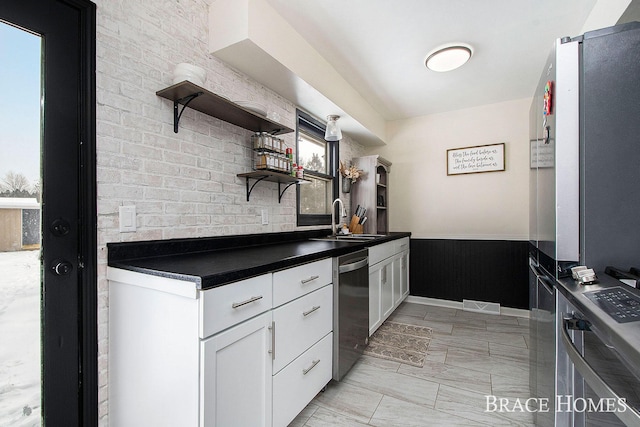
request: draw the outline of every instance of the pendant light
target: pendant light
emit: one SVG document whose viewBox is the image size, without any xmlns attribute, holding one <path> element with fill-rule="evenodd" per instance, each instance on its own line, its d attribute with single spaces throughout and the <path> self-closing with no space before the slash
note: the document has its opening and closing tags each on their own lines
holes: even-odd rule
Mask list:
<svg viewBox="0 0 640 427">
<path fill-rule="evenodd" d="M 342 133 L 337 121 L 341 117 L 338 115 L 328 115 L 327 118 L 327 122 L 325 134 L 324 139 L 328 141 L 338 141 L 342 139 Z"/>
</svg>

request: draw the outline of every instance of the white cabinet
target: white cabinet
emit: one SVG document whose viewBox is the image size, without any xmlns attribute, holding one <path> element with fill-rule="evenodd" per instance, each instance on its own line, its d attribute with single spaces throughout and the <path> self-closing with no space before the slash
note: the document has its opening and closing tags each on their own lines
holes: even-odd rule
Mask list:
<svg viewBox="0 0 640 427">
<path fill-rule="evenodd" d="M 332 375 L 333 334 L 333 304 L 332 263 L 330 258 L 274 273 L 273 289 L 274 299 L 273 322 L 275 327 L 275 354 L 273 364 L 273 427 L 286 427 L 296 416 L 331 379 Z"/>
<path fill-rule="evenodd" d="M 201 324 L 200 337 L 205 338 L 231 326 L 239 323 L 261 313 L 272 309 L 272 274 L 267 274 L 240 281 L 201 292 L 200 302 L 201 306 L 200 310 L 202 319 Z"/>
<path fill-rule="evenodd" d="M 380 298 L 381 294 L 381 271 L 383 266 L 381 263 L 369 267 L 369 336 L 382 324 L 381 302 Z"/>
<path fill-rule="evenodd" d="M 400 277 L 400 284 L 399 288 L 400 292 L 400 298 L 402 299 L 406 298 L 409 294 L 409 251 L 407 250 L 400 255 L 399 263 Z"/>
<path fill-rule="evenodd" d="M 202 341 L 201 346 L 201 394 L 200 398 L 201 418 L 201 427 L 227 426 L 234 425 L 264 427 L 270 426 L 272 406 L 271 313 L 267 312 Z"/>
<path fill-rule="evenodd" d="M 394 308 L 394 287 L 395 287 L 393 271 L 393 260 L 389 259 L 382 262 L 382 265 L 380 277 L 381 307 L 382 316 L 385 320 L 391 314 Z"/>
<path fill-rule="evenodd" d="M 332 331 L 333 315 L 333 286 L 327 285 L 322 288 L 286 304 L 273 310 L 273 320 L 276 326 L 275 345 L 275 356 L 273 364 L 273 370 L 274 374 L 278 372 L 294 359 L 300 355 L 325 336 Z"/>
<path fill-rule="evenodd" d="M 393 278 L 393 305 L 395 306 L 399 304 L 402 297 L 401 288 L 400 290 L 401 282 L 401 258 L 399 254 L 393 256 L 391 267 Z"/>
<path fill-rule="evenodd" d="M 273 377 L 273 426 L 287 426 L 297 415 L 331 379 L 332 373 L 332 350 L 333 334 L 329 333 Z M 242 424 L 247 426 L 252 424 Z"/>
<path fill-rule="evenodd" d="M 369 334 L 371 335 L 389 316 L 393 311 L 396 306 L 394 299 L 393 258 L 389 257 L 369 267 Z"/>
<path fill-rule="evenodd" d="M 198 302 L 195 298 L 163 292 L 138 285 L 145 282 L 147 275 L 116 269 L 109 268 L 109 421 L 111 425 L 123 427 L 154 426 L 197 426 L 199 422 L 199 348 L 198 325 L 199 321 Z M 190 283 L 155 277 L 151 280 L 157 282 L 159 288 L 168 289 L 177 282 L 186 287 Z"/>
<path fill-rule="evenodd" d="M 399 269 L 399 278 L 400 284 L 399 288 L 400 292 L 400 298 L 404 300 L 409 294 L 409 237 L 405 237 L 395 241 L 396 245 L 396 250 L 398 262 L 394 262 L 394 269 Z"/>
<path fill-rule="evenodd" d="M 273 274 L 273 306 L 277 307 L 285 303 L 329 284 L 332 282 L 332 258 L 326 259 L 305 264 L 284 270 L 278 271 Z"/>
<path fill-rule="evenodd" d="M 370 265 L 369 270 L 369 335 L 373 334 L 409 294 L 409 237 L 396 240 L 370 247 L 369 252 Z"/>
<path fill-rule="evenodd" d="M 241 426 L 285 427 L 332 378 L 333 287 L 331 259 L 325 259 L 203 291 L 197 290 L 192 283 L 108 267 L 110 344 L 109 353 L 109 399 L 111 424 L 119 426 L 184 426 L 188 427 Z"/>
</svg>

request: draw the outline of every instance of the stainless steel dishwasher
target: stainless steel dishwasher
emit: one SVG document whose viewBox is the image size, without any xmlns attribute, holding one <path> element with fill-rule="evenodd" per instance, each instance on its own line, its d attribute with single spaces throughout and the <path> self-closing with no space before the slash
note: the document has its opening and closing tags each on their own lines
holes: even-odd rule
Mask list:
<svg viewBox="0 0 640 427">
<path fill-rule="evenodd" d="M 333 259 L 334 307 L 334 314 L 333 379 L 340 381 L 362 354 L 368 343 L 369 316 L 368 255 L 368 250 L 364 249 L 341 256 Z"/>
</svg>

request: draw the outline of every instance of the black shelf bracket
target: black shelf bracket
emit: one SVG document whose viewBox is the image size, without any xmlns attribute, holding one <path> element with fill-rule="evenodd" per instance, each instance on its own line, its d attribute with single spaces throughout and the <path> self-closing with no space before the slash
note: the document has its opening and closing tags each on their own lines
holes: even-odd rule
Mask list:
<svg viewBox="0 0 640 427">
<path fill-rule="evenodd" d="M 246 196 L 247 203 L 250 199 L 251 193 L 256 185 L 260 182 L 264 180 L 275 181 L 272 177 L 272 175 L 255 175 L 250 177 L 248 176 L 245 177 L 246 187 L 246 191 L 247 197 Z M 282 198 L 287 189 L 293 185 L 298 184 L 300 181 L 283 182 L 278 180 L 278 203 L 281 203 Z M 255 182 L 250 186 L 250 178 L 255 179 Z"/>
<path fill-rule="evenodd" d="M 253 189 L 260 181 L 261 181 L 268 177 L 265 175 L 266 176 L 257 177 L 253 177 L 257 180 L 250 187 L 249 182 L 250 177 L 245 177 L 246 181 L 246 183 L 247 203 L 250 199 L 250 195 Z"/>
<path fill-rule="evenodd" d="M 282 183 L 280 181 L 278 184 L 279 193 L 278 202 L 281 203 L 281 200 L 284 194 L 289 187 L 296 184 L 296 181 L 288 183 L 281 191 L 281 187 Z"/>
<path fill-rule="evenodd" d="M 174 133 L 178 133 L 178 127 L 179 121 L 184 110 L 192 100 L 203 94 L 203 92 L 198 92 L 188 96 L 178 99 L 174 101 Z M 183 105 L 182 109 L 179 109 L 179 104 Z"/>
</svg>

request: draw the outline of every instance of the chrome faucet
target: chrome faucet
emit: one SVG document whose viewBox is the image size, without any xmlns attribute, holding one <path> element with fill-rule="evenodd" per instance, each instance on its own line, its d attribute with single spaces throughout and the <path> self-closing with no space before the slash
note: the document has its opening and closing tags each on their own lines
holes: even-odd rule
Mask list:
<svg viewBox="0 0 640 427">
<path fill-rule="evenodd" d="M 335 222 L 335 207 L 336 203 L 338 203 L 340 207 L 340 213 L 341 217 L 346 217 L 347 213 L 344 207 L 342 200 L 338 198 L 333 201 L 332 205 L 331 216 L 331 221 L 332 233 L 335 237 L 337 234 L 337 230 Z"/>
</svg>

